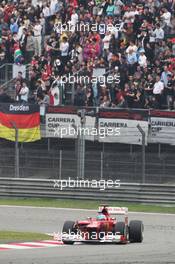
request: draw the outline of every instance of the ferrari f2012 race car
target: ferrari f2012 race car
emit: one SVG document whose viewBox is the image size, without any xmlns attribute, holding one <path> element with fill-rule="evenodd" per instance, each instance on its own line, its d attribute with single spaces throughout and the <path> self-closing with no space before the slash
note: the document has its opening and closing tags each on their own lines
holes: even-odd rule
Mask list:
<svg viewBox="0 0 175 264">
<path fill-rule="evenodd" d="M 104 205 L 99 207 L 98 216 L 94 218 L 88 217 L 87 219 L 79 221 L 65 221 L 62 231 L 61 240 L 66 244 L 72 244 L 75 242 L 83 242 L 87 243 L 98 242 L 102 242 L 121 243 L 125 244 L 129 242 L 133 243 L 134 242 L 139 242 L 139 243 L 143 241 L 143 233 L 144 227 L 142 221 L 138 220 L 131 220 L 128 224 L 128 208 L 124 207 L 109 207 Z M 113 217 L 113 215 L 117 215 L 119 219 L 119 215 L 124 216 L 123 221 L 119 221 L 116 217 Z"/>
</svg>

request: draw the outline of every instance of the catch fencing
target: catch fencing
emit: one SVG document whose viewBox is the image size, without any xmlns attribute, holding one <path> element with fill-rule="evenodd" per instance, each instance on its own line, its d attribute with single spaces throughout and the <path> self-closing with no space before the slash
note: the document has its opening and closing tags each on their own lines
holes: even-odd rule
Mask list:
<svg viewBox="0 0 175 264">
<path fill-rule="evenodd" d="M 106 180 L 110 179 L 115 180 L 120 180 L 120 182 L 137 183 L 173 184 L 175 183 L 175 167 L 174 146 L 153 145 L 146 147 L 145 156 L 145 178 L 143 183 L 142 171 L 143 167 L 142 160 L 141 146 L 126 145 L 113 143 L 86 142 L 84 159 L 83 174 L 80 174 L 80 168 L 82 171 L 82 163 L 81 148 L 78 147 L 77 140 L 55 139 L 43 139 L 37 143 L 27 143 L 19 144 L 19 177 L 22 178 L 45 179 L 66 179 L 70 178 L 75 179 Z M 16 174 L 16 161 L 15 144 L 4 141 L 2 141 L 0 145 L 0 177 L 8 177 L 15 178 Z"/>
<path fill-rule="evenodd" d="M 13 78 L 13 64 L 7 63 L 0 66 L 0 85 L 2 85 L 6 83 Z"/>
</svg>

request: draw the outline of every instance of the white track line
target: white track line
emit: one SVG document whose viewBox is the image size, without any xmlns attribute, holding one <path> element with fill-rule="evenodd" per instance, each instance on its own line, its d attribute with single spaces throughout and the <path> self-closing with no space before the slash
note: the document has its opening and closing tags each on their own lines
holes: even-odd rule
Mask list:
<svg viewBox="0 0 175 264">
<path fill-rule="evenodd" d="M 71 208 L 63 208 L 51 207 L 29 206 L 24 206 L 8 205 L 0 205 L 0 209 L 2 206 L 2 208 L 6 207 L 4 208 L 21 208 L 36 209 L 53 210 L 57 210 L 72 211 L 93 212 L 97 212 L 97 210 L 91 209 L 87 209 Z M 136 214 L 149 215 L 153 215 L 174 216 L 175 218 L 175 214 L 165 213 L 160 213 L 144 212 L 136 212 L 134 211 L 132 212 L 132 211 L 128 213 L 130 214 Z"/>
<path fill-rule="evenodd" d="M 58 243 L 59 242 L 51 244 L 47 243 L 32 242 L 29 243 L 28 241 L 28 243 L 26 242 L 22 244 L 25 246 L 25 244 L 30 244 L 30 247 L 34 246 L 35 248 L 35 246 L 40 247 L 53 247 L 61 245 L 63 245 Z M 28 247 L 27 245 L 26 247 Z"/>
</svg>

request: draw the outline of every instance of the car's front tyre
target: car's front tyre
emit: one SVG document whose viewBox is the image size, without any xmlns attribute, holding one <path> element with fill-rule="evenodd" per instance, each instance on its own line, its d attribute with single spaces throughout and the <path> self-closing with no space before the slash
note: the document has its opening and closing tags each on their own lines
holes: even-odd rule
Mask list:
<svg viewBox="0 0 175 264">
<path fill-rule="evenodd" d="M 71 235 L 72 234 L 76 234 L 75 230 L 76 231 L 74 227 L 75 223 L 74 221 L 65 221 L 63 226 L 62 233 L 63 234 L 67 234 Z M 74 244 L 74 241 L 70 241 L 65 239 L 63 239 L 64 244 Z"/>
</svg>

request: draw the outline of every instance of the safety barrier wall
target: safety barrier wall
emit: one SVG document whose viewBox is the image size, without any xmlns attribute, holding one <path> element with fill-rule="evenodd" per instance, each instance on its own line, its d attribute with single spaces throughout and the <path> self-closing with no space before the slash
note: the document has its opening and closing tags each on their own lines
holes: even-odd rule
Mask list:
<svg viewBox="0 0 175 264">
<path fill-rule="evenodd" d="M 50 180 L 28 179 L 22 179 L 0 178 L 0 196 L 5 198 L 9 197 L 12 198 L 16 197 L 20 198 L 24 198 L 28 197 L 33 198 L 39 198 L 72 199 L 92 200 L 111 201 L 133 202 L 159 204 L 164 204 L 175 205 L 175 185 L 148 184 L 121 183 L 119 187 L 102 190 L 98 188 L 90 188 L 68 187 L 61 190 L 58 187 L 58 183 L 51 179 Z"/>
</svg>

